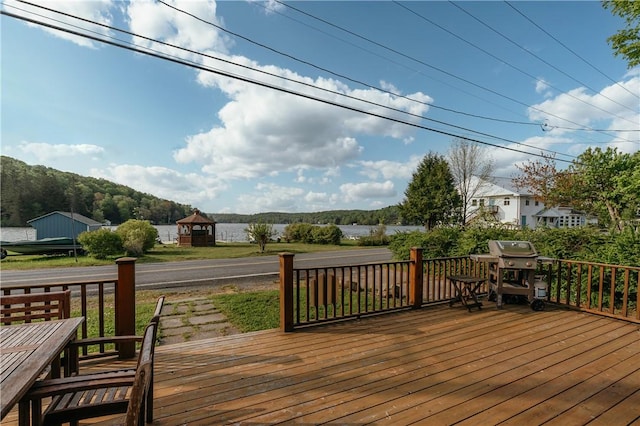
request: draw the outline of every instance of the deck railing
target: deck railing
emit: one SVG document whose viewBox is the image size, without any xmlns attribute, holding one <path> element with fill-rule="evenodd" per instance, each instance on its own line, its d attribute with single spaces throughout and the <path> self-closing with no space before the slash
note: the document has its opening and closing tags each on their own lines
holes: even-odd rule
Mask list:
<svg viewBox="0 0 640 426">
<path fill-rule="evenodd" d="M 488 263 L 475 261 L 467 256 L 429 259 L 422 259 L 422 248 L 412 248 L 409 261 L 388 262 L 332 267 L 295 269 L 293 263 L 294 255 L 286 252 L 280 255 L 280 322 L 282 331 L 292 331 L 297 328 L 329 321 L 343 320 L 404 309 L 417 308 L 430 304 L 448 302 L 454 298 L 455 290 L 449 278 L 453 275 L 469 275 L 482 278 L 488 278 Z M 575 309 L 640 323 L 640 293 L 640 267 L 635 267 L 563 260 L 554 260 L 549 263 L 539 263 L 536 275 L 543 275 L 548 285 L 547 301 Z M 488 293 L 486 284 L 480 288 L 480 293 Z"/>
<path fill-rule="evenodd" d="M 557 260 L 547 267 L 546 274 L 550 284 L 549 298 L 551 302 L 592 313 L 623 319 L 640 323 L 640 267 L 636 267 L 570 260 Z"/>
<path fill-rule="evenodd" d="M 72 316 L 84 316 L 85 320 L 79 330 L 79 338 L 130 335 L 135 334 L 135 258 L 121 258 L 116 261 L 117 267 L 117 276 L 112 279 L 104 280 L 26 285 L 2 285 L 1 291 L 3 295 L 14 294 L 48 292 L 64 290 L 71 290 L 72 296 Z M 89 353 L 87 347 L 83 347 L 79 359 L 85 359 L 118 354 L 122 358 L 129 358 L 135 356 L 135 343 L 119 344 L 117 349 L 101 345 L 97 346 L 97 350 Z M 89 328 L 95 331 L 90 337 Z"/>
<path fill-rule="evenodd" d="M 486 267 L 482 263 L 473 261 L 467 257 L 452 257 L 422 260 L 422 249 L 412 248 L 409 261 L 401 261 L 330 267 L 297 269 L 293 267 L 294 254 L 284 253 L 280 255 L 280 266 L 281 328 L 285 331 L 291 331 L 299 327 L 330 321 L 341 320 L 412 308 L 418 308 L 426 304 L 446 302 L 454 298 L 454 289 L 448 277 L 452 275 L 464 275 L 486 276 Z"/>
</svg>

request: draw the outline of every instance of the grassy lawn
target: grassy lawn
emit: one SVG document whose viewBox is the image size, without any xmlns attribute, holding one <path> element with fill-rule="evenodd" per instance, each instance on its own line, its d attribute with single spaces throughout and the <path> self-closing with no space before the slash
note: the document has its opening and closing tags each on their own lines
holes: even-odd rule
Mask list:
<svg viewBox="0 0 640 426">
<path fill-rule="evenodd" d="M 229 294 L 231 293 L 214 295 L 210 297 L 215 307 L 221 311 L 226 317 L 229 322 L 242 332 L 246 332 L 277 328 L 280 326 L 279 321 L 279 291 L 275 290 L 263 291 Z"/>
<path fill-rule="evenodd" d="M 256 331 L 280 327 L 279 318 L 279 291 L 275 290 L 240 293 L 232 293 L 218 294 L 209 296 L 215 307 L 221 311 L 234 326 L 242 332 Z M 375 310 L 381 310 L 400 305 L 406 302 L 405 298 L 397 300 L 375 297 L 365 292 L 353 292 L 347 289 L 343 295 L 342 291 L 338 290 L 333 304 L 323 305 L 317 307 L 313 305 L 308 307 L 306 301 L 306 291 L 303 287 L 300 292 L 299 300 L 300 320 L 304 322 L 319 319 L 335 318 L 356 313 L 371 312 Z M 297 300 L 299 296 L 294 296 Z"/>
<path fill-rule="evenodd" d="M 341 245 L 326 245 L 295 243 L 273 243 L 267 244 L 265 252 L 261 254 L 256 244 L 244 243 L 219 243 L 214 247 L 179 247 L 172 244 L 158 245 L 144 256 L 139 258 L 137 263 L 151 263 L 209 259 L 223 259 L 275 255 L 282 252 L 304 253 L 365 248 L 356 245 L 355 241 L 345 240 Z M 1 261 L 2 270 L 18 270 L 59 267 L 75 267 L 109 265 L 113 265 L 117 257 L 103 260 L 99 260 L 88 256 L 78 256 L 77 260 L 68 256 L 20 255 L 9 252 L 10 255 Z"/>
</svg>

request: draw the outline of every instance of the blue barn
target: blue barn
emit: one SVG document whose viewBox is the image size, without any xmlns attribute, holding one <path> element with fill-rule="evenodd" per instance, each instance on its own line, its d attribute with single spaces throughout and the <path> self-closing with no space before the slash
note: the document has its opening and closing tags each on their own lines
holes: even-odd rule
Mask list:
<svg viewBox="0 0 640 426">
<path fill-rule="evenodd" d="M 97 230 L 101 228 L 102 224 L 92 219 L 76 213 L 55 211 L 26 222 L 36 229 L 36 239 L 64 237 L 76 239 L 81 232 Z"/>
</svg>

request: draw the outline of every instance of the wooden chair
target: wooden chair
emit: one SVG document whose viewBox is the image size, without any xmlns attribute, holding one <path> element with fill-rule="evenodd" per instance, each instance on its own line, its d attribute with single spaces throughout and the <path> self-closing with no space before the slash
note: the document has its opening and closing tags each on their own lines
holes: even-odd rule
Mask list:
<svg viewBox="0 0 640 426">
<path fill-rule="evenodd" d="M 71 293 L 70 289 L 65 291 L 8 295 L 4 295 L 0 296 L 0 322 L 4 325 L 19 323 L 29 323 L 34 321 L 43 320 L 65 319 L 70 317 Z"/>
<path fill-rule="evenodd" d="M 22 323 L 30 323 L 36 321 L 47 321 L 70 318 L 71 294 L 70 289 L 65 291 L 4 295 L 0 296 L 0 322 L 3 326 L 8 325 Z M 64 361 L 59 357 L 52 363 L 51 368 L 46 374 L 51 374 L 52 377 L 59 377 L 64 364 L 64 375 L 70 375 L 70 351 L 64 350 Z"/>
<path fill-rule="evenodd" d="M 72 374 L 78 374 L 79 372 L 80 349 L 95 345 L 99 345 L 103 346 L 109 344 L 116 344 L 130 342 L 139 342 L 142 340 L 142 336 L 105 336 L 101 337 L 98 337 L 74 340 L 68 346 L 71 350 L 71 362 L 70 360 Z M 165 299 L 164 294 L 158 298 L 152 319 L 151 321 L 159 322 L 159 320 Z"/>
<path fill-rule="evenodd" d="M 145 415 L 145 407 L 148 403 L 147 396 L 151 393 L 153 378 L 153 357 L 158 325 L 158 321 L 151 321 L 145 330 L 138 358 L 137 366 L 133 374 L 128 370 L 74 376 L 37 382 L 19 404 L 31 404 L 33 425 L 54 425 L 66 422 L 74 423 L 80 420 L 114 414 L 126 414 L 126 426 L 135 426 L 142 423 Z M 43 413 L 42 411 L 42 399 L 53 398 Z M 147 409 L 146 420 L 149 424 L 152 420 Z"/>
<path fill-rule="evenodd" d="M 90 338 L 73 341 L 66 346 L 70 349 L 71 359 L 71 371 L 75 374 L 79 374 L 79 377 L 83 377 L 80 373 L 78 352 L 81 347 L 101 344 L 131 342 L 138 342 L 142 341 L 144 336 L 107 336 L 103 337 Z M 158 298 L 153 316 L 149 322 L 156 324 L 154 339 L 154 343 L 157 338 L 157 331 L 159 324 L 159 320 L 166 296 L 163 295 Z M 151 374 L 150 385 L 147 393 L 146 410 L 147 422 L 151 422 L 153 418 L 153 374 Z M 128 369 L 116 371 L 125 377 L 133 378 L 135 374 L 136 369 Z M 155 345 L 151 348 L 152 360 L 152 373 L 153 371 L 153 360 Z M 111 372 L 105 374 L 116 373 Z"/>
</svg>

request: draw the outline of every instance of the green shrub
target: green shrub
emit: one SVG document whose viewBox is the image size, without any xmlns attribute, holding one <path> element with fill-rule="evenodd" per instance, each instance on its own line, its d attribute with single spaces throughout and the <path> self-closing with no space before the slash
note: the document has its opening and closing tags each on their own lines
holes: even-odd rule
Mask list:
<svg viewBox="0 0 640 426">
<path fill-rule="evenodd" d="M 339 245 L 343 236 L 341 229 L 337 226 L 332 224 L 327 226 L 314 226 L 311 233 L 312 237 L 311 243 L 315 244 L 334 245 Z"/>
<path fill-rule="evenodd" d="M 534 245 L 539 254 L 545 256 L 562 259 L 566 259 L 590 261 L 604 261 L 596 254 L 600 247 L 609 245 L 609 235 L 601 232 L 597 228 L 589 227 L 576 227 L 572 228 L 538 228 L 530 233 L 530 240 Z"/>
<path fill-rule="evenodd" d="M 523 239 L 517 236 L 517 231 L 501 226 L 481 227 L 483 226 L 472 226 L 466 228 L 459 234 L 459 238 L 456 247 L 455 255 L 465 255 L 487 253 L 489 250 L 487 242 L 490 240 L 514 240 Z"/>
<path fill-rule="evenodd" d="M 310 243 L 312 239 L 312 233 L 313 225 L 306 223 L 295 223 L 286 226 L 284 232 L 284 237 L 285 241 L 290 242 L 299 242 Z"/>
<path fill-rule="evenodd" d="M 630 226 L 625 228 L 622 232 L 614 233 L 609 236 L 610 244 L 601 244 L 596 247 L 596 256 L 601 262 L 613 264 L 636 266 L 640 266 L 640 231 Z"/>
<path fill-rule="evenodd" d="M 390 241 L 389 235 L 386 235 L 386 225 L 380 224 L 374 228 L 370 228 L 368 236 L 363 236 L 358 239 L 358 246 L 379 246 L 388 245 Z"/>
<path fill-rule="evenodd" d="M 98 259 L 105 259 L 110 256 L 120 255 L 124 251 L 122 241 L 120 235 L 106 228 L 101 228 L 101 229 L 89 232 L 82 232 L 78 237 L 78 241 L 89 255 Z"/>
<path fill-rule="evenodd" d="M 330 244 L 339 245 L 343 236 L 343 234 L 339 227 L 335 225 L 319 226 L 305 223 L 288 224 L 284 231 L 284 239 L 288 242 L 301 242 L 309 244 Z"/>
<path fill-rule="evenodd" d="M 141 220 L 131 219 L 117 227 L 116 233 L 121 237 L 123 246 L 128 255 L 135 256 L 141 256 L 153 248 L 158 238 L 158 233 L 156 228 L 151 225 L 149 221 Z"/>
<path fill-rule="evenodd" d="M 264 223 L 252 223 L 244 230 L 249 240 L 258 244 L 261 254 L 265 251 L 266 244 L 278 233 L 273 230 L 273 225 Z"/>
<path fill-rule="evenodd" d="M 430 258 L 456 256 L 464 256 L 470 254 L 488 253 L 488 240 L 520 240 L 532 242 L 539 255 L 560 259 L 577 260 L 634 266 L 640 264 L 640 232 L 634 230 L 630 227 L 621 232 L 609 234 L 593 227 L 519 229 L 510 229 L 503 227 L 471 227 L 464 229 L 453 227 L 441 227 L 428 232 L 417 231 L 397 234 L 391 237 L 389 247 L 396 259 L 408 259 L 411 247 L 423 247 L 423 258 Z"/>
</svg>

